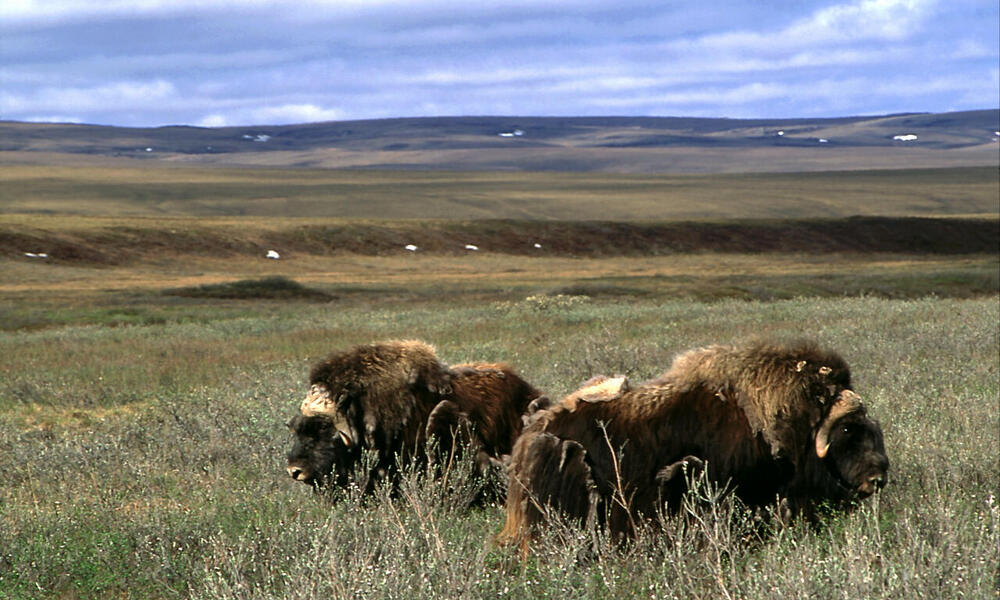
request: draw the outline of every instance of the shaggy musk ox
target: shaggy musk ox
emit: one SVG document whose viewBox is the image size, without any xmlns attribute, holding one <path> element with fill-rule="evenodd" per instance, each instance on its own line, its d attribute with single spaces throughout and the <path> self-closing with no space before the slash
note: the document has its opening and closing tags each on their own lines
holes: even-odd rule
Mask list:
<svg viewBox="0 0 1000 600">
<path fill-rule="evenodd" d="M 310 375 L 310 391 L 289 426 L 297 439 L 288 455 L 287 471 L 293 479 L 317 487 L 326 485 L 345 486 L 366 450 L 375 451 L 375 463 L 368 475 L 368 490 L 378 479 L 396 472 L 399 465 L 414 461 L 424 465 L 429 457 L 440 464 L 466 444 L 474 451 L 481 470 L 507 456 L 522 426 L 521 415 L 539 393 L 505 364 L 471 363 L 450 367 L 440 362 L 431 346 L 419 341 L 390 341 L 360 346 L 331 355 L 314 366 Z M 426 442 L 436 438 L 436 456 L 426 456 Z"/>
<path fill-rule="evenodd" d="M 550 509 L 583 523 L 597 522 L 618 535 L 631 535 L 635 525 L 655 516 L 661 507 L 676 511 L 686 488 L 685 466 L 704 473 L 709 481 L 728 486 L 747 505 L 758 508 L 779 501 L 785 517 L 801 513 L 814 519 L 816 504 L 826 502 L 843 508 L 883 487 L 889 465 L 879 424 L 868 418 L 859 396 L 852 390 L 848 365 L 837 355 L 806 341 L 785 345 L 757 343 L 736 347 L 713 346 L 681 354 L 664 375 L 630 390 L 625 379 L 597 378 L 566 398 L 531 415 L 511 454 L 505 526 L 499 537 L 500 542 L 521 544 L 524 550 L 533 530 Z"/>
</svg>

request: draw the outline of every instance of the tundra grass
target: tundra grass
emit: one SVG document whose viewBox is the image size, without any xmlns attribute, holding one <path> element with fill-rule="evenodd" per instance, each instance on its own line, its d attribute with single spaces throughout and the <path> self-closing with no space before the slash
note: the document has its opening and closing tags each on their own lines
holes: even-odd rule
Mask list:
<svg viewBox="0 0 1000 600">
<path fill-rule="evenodd" d="M 72 311 L 43 328 L 0 331 L 0 598 L 443 598 L 719 598 L 855 597 L 898 598 L 996 597 L 1000 542 L 998 382 L 1000 305 L 997 298 L 896 300 L 876 297 L 704 302 L 684 300 L 537 295 L 494 302 L 385 304 L 375 308 L 333 304 L 292 303 L 259 305 L 244 312 L 202 304 L 185 319 L 94 324 Z M 695 509 L 625 547 L 615 546 L 599 533 L 553 525 L 525 562 L 489 543 L 503 522 L 499 505 L 465 509 L 465 490 L 409 476 L 397 500 L 379 494 L 365 501 L 349 490 L 331 503 L 284 476 L 283 456 L 291 441 L 282 425 L 298 406 L 310 362 L 332 350 L 378 339 L 416 336 L 436 345 L 444 361 L 506 360 L 549 395 L 560 396 L 594 373 L 622 373 L 640 381 L 664 370 L 675 353 L 702 344 L 737 341 L 756 335 L 814 338 L 840 351 L 852 366 L 855 386 L 884 428 L 892 468 L 888 487 L 852 514 L 832 516 L 819 530 L 795 526 L 763 532 L 729 501 Z"/>
<path fill-rule="evenodd" d="M 142 167 L 0 166 L 0 213 L 33 213 L 84 216 L 154 217 L 188 216 L 209 217 L 286 217 L 372 219 L 482 219 L 487 218 L 603 220 L 658 220 L 776 218 L 833 218 L 861 215 L 898 216 L 997 215 L 1000 184 L 995 166 L 807 173 L 697 175 L 662 175 L 583 173 L 397 171 L 349 171 L 297 168 L 244 168 L 165 167 L 148 164 Z"/>
</svg>

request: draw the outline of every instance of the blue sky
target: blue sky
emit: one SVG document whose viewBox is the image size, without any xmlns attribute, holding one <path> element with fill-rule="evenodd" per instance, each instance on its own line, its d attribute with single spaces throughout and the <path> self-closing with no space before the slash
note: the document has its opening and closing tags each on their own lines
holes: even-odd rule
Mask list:
<svg viewBox="0 0 1000 600">
<path fill-rule="evenodd" d="M 5 0 L 0 3 L 0 119 L 147 126 L 178 124 L 210 126 L 288 123 L 411 116 L 484 115 L 578 116 L 616 115 L 755 117 L 823 117 L 996 108 L 1000 105 L 1000 13 L 997 0 L 674 1 L 516 0 L 480 2 L 465 0 Z"/>
</svg>

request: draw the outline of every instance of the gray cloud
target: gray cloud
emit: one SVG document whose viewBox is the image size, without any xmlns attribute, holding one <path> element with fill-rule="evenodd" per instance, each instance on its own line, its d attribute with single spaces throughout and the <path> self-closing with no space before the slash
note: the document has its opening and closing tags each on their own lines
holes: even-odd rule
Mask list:
<svg viewBox="0 0 1000 600">
<path fill-rule="evenodd" d="M 19 120 L 68 120 L 126 125 L 198 124 L 207 125 L 256 124 L 402 116 L 493 114 L 572 115 L 826 116 L 983 108 L 998 105 L 998 5 L 966 0 L 844 0 L 789 4 L 784 2 L 647 3 L 631 0 L 615 3 L 576 0 L 463 3 L 441 0 L 235 0 L 107 1 L 53 0 L 45 3 L 21 0 L 0 7 L 0 118 Z"/>
</svg>

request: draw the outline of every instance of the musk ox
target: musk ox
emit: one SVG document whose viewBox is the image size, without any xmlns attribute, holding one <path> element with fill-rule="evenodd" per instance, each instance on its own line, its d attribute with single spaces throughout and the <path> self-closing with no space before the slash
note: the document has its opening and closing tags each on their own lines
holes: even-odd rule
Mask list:
<svg viewBox="0 0 1000 600">
<path fill-rule="evenodd" d="M 577 521 L 605 526 L 619 537 L 633 535 L 636 524 L 654 518 L 660 509 L 677 510 L 688 481 L 684 467 L 704 471 L 708 480 L 731 489 L 747 506 L 760 507 L 779 501 L 785 517 L 804 512 L 811 518 L 819 502 L 843 507 L 872 494 L 884 485 L 889 465 L 879 424 L 868 417 L 860 398 L 852 389 L 849 368 L 842 358 L 809 342 L 778 344 L 757 342 L 736 347 L 712 346 L 680 354 L 666 374 L 631 389 L 624 380 L 600 378 L 530 417 L 510 456 L 505 528 L 499 533 L 500 542 L 526 545 L 535 527 L 550 509 Z"/>
<path fill-rule="evenodd" d="M 423 465 L 430 459 L 443 462 L 464 445 L 472 449 L 482 470 L 509 454 L 522 426 L 521 415 L 539 393 L 506 364 L 470 363 L 449 367 L 440 361 L 431 345 L 412 340 L 374 343 L 335 353 L 315 365 L 310 374 L 310 389 L 297 414 L 288 424 L 296 439 L 287 459 L 287 471 L 293 479 L 317 487 L 346 485 L 367 450 L 375 453 L 374 464 L 367 476 L 369 492 L 376 481 L 396 473 L 399 466 L 414 461 Z M 436 440 L 436 456 L 427 457 L 427 441 Z"/>
</svg>

